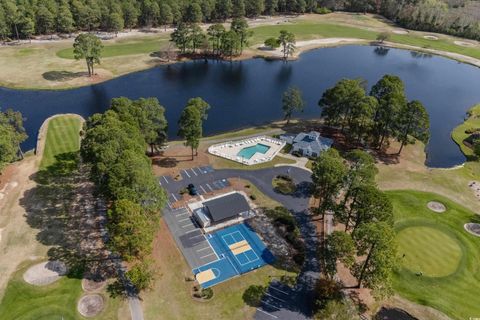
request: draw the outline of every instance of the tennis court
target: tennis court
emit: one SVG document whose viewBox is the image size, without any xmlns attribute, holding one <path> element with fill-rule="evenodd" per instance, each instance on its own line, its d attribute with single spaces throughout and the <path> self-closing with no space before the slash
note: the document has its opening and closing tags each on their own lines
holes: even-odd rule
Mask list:
<svg viewBox="0 0 480 320">
<path fill-rule="evenodd" d="M 241 223 L 218 231 L 207 235 L 207 239 L 213 249 L 218 257 L 218 260 L 212 262 L 194 269 L 193 271 L 199 284 L 204 288 L 210 287 L 234 277 L 274 262 L 274 257 L 252 228 L 245 223 Z"/>
</svg>

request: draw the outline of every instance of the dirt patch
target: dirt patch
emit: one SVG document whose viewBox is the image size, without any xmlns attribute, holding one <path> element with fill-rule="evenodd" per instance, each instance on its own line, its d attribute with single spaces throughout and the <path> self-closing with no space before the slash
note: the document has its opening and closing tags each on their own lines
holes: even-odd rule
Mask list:
<svg viewBox="0 0 480 320">
<path fill-rule="evenodd" d="M 427 35 L 422 37 L 425 39 L 430 40 L 436 40 L 440 39 L 436 36 L 431 35 Z"/>
<path fill-rule="evenodd" d="M 192 161 L 190 148 L 179 144 L 171 146 L 159 155 L 152 158 L 153 168 L 155 175 L 160 176 L 170 176 L 174 178 L 180 175 L 180 171 L 183 169 L 187 169 L 192 167 L 205 166 L 210 164 L 209 159 L 206 153 L 206 146 L 202 144 L 199 148 L 197 157 L 196 155 Z"/>
<path fill-rule="evenodd" d="M 24 281 L 28 283 L 33 285 L 42 286 L 50 284 L 58 280 L 67 273 L 67 267 L 63 262 L 59 261 L 47 261 L 35 265 L 31 267 L 24 273 L 23 277 Z"/>
<path fill-rule="evenodd" d="M 98 291 L 102 289 L 106 286 L 106 281 L 102 280 L 100 280 L 82 279 L 82 289 L 86 292 L 93 292 Z"/>
<path fill-rule="evenodd" d="M 475 47 L 476 45 L 475 43 L 463 41 L 454 41 L 455 44 L 459 46 L 466 47 Z"/>
<path fill-rule="evenodd" d="M 427 207 L 431 210 L 438 213 L 442 213 L 446 211 L 446 207 L 444 204 L 437 201 L 431 201 L 427 203 Z"/>
<path fill-rule="evenodd" d="M 480 224 L 476 223 L 466 223 L 464 226 L 465 230 L 471 234 L 475 236 L 480 237 Z"/>
<path fill-rule="evenodd" d="M 406 30 L 400 29 L 396 29 L 392 31 L 393 33 L 398 34 L 404 34 L 402 35 L 407 34 L 410 33 Z"/>
<path fill-rule="evenodd" d="M 85 317 L 94 317 L 100 313 L 104 308 L 105 304 L 104 300 L 102 296 L 98 294 L 90 294 L 84 296 L 79 300 L 77 305 L 77 309 L 80 314 Z"/>
</svg>

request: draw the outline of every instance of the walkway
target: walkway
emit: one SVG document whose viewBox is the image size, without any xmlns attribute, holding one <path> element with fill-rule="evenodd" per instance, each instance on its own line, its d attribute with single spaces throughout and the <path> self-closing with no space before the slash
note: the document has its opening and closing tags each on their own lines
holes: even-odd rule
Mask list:
<svg viewBox="0 0 480 320">
<path fill-rule="evenodd" d="M 299 275 L 296 286 L 292 289 L 278 282 L 273 281 L 255 315 L 255 319 L 259 320 L 270 319 L 309 319 L 312 315 L 312 303 L 314 299 L 314 285 L 319 276 L 320 268 L 317 253 L 319 239 L 314 225 L 308 212 L 309 202 L 309 185 L 311 181 L 311 172 L 295 167 L 289 166 L 287 167 L 277 167 L 258 170 L 235 170 L 231 169 L 221 170 L 216 170 L 207 174 L 192 176 L 181 181 L 171 181 L 163 186 L 169 194 L 176 193 L 190 183 L 197 185 L 208 183 L 212 181 L 231 178 L 239 178 L 248 180 L 255 185 L 264 194 L 280 203 L 294 214 L 305 242 L 306 248 L 306 261 Z M 275 192 L 271 183 L 272 179 L 279 174 L 288 174 L 295 180 L 299 187 L 296 193 L 292 195 L 283 195 Z"/>
</svg>

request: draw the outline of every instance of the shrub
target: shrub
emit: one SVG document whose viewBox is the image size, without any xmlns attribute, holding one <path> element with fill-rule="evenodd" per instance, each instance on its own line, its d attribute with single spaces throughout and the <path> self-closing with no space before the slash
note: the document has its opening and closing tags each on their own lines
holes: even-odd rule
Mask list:
<svg viewBox="0 0 480 320">
<path fill-rule="evenodd" d="M 329 9 L 325 7 L 317 7 L 314 12 L 317 14 L 327 14 L 332 13 L 332 10 Z"/>
<path fill-rule="evenodd" d="M 280 42 L 275 38 L 269 38 L 265 40 L 264 45 L 272 49 L 278 48 L 280 46 Z"/>
<path fill-rule="evenodd" d="M 468 128 L 470 129 L 466 129 L 465 132 L 467 134 L 473 134 L 479 132 L 480 132 L 480 128 Z"/>
<path fill-rule="evenodd" d="M 207 289 L 202 289 L 201 296 L 202 294 L 202 298 L 207 300 L 212 298 L 213 296 L 213 290 L 210 288 L 205 288 Z"/>
<path fill-rule="evenodd" d="M 267 288 L 265 286 L 257 285 L 252 285 L 246 289 L 242 297 L 245 303 L 251 306 L 258 307 L 260 304 L 262 298 L 265 293 Z"/>
<path fill-rule="evenodd" d="M 254 201 L 255 200 L 258 198 L 253 194 L 252 195 L 251 194 L 249 198 Z"/>
</svg>

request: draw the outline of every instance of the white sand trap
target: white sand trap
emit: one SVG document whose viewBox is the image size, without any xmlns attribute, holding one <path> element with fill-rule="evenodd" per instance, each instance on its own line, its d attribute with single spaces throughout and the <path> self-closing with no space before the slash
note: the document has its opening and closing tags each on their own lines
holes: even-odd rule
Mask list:
<svg viewBox="0 0 480 320">
<path fill-rule="evenodd" d="M 410 33 L 406 30 L 400 29 L 396 29 L 392 31 L 393 33 L 398 34 L 406 34 Z"/>
<path fill-rule="evenodd" d="M 422 37 L 429 40 L 436 40 L 440 39 L 436 36 L 430 35 L 427 35 L 425 36 Z"/>
<path fill-rule="evenodd" d="M 82 289 L 87 292 L 92 292 L 97 291 L 103 289 L 106 285 L 106 281 L 99 281 L 88 279 L 82 279 Z"/>
<path fill-rule="evenodd" d="M 475 45 L 475 43 L 463 41 L 454 41 L 455 44 L 459 46 L 468 47 L 474 47 Z"/>
<path fill-rule="evenodd" d="M 446 207 L 444 204 L 437 201 L 431 201 L 427 203 L 427 207 L 431 210 L 438 213 L 442 213 L 446 211 Z"/>
<path fill-rule="evenodd" d="M 464 226 L 465 230 L 471 234 L 475 236 L 480 237 L 480 224 L 476 223 L 466 223 Z"/>
<path fill-rule="evenodd" d="M 23 277 L 24 281 L 28 283 L 33 285 L 42 286 L 50 284 L 56 281 L 67 273 L 67 267 L 63 262 L 59 261 L 47 261 L 35 265 L 31 267 L 24 273 Z"/>
<path fill-rule="evenodd" d="M 77 308 L 78 311 L 82 316 L 87 317 L 94 317 L 97 315 L 104 309 L 105 305 L 104 300 L 102 296 L 98 294 L 87 294 L 89 295 L 85 295 L 78 301 Z"/>
</svg>

